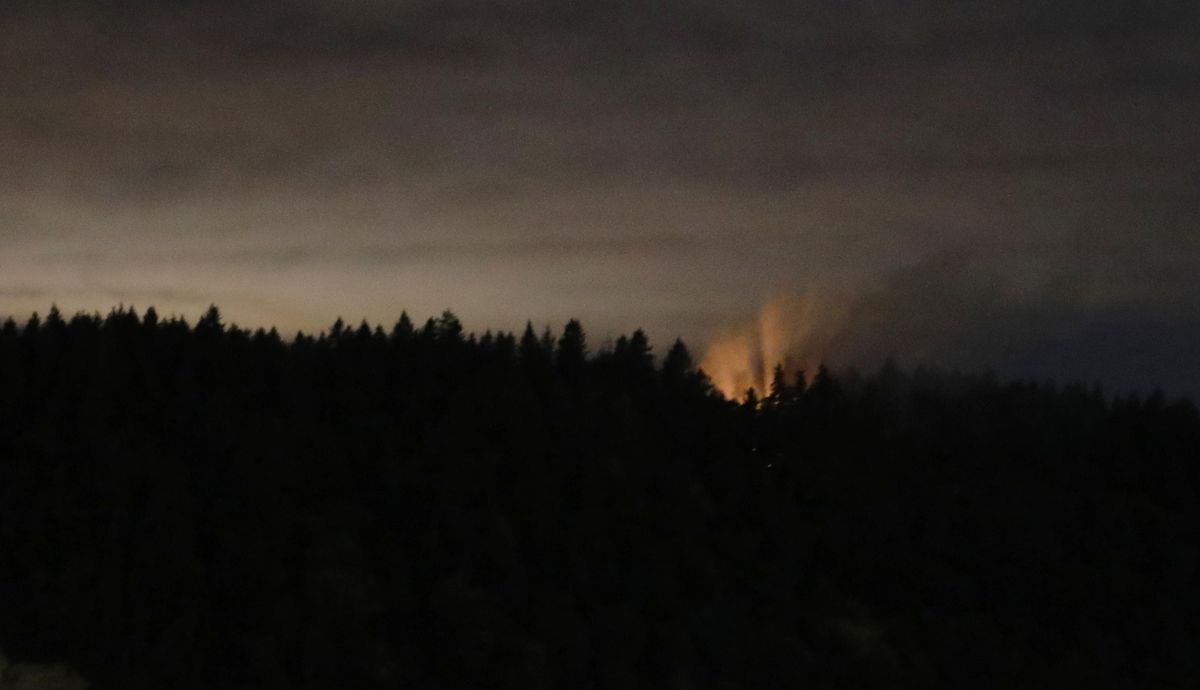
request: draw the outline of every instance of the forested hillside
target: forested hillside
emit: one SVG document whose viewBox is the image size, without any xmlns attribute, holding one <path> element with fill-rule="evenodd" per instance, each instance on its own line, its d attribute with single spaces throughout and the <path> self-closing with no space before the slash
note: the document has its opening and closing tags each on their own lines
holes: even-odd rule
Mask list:
<svg viewBox="0 0 1200 690">
<path fill-rule="evenodd" d="M 714 392 L 681 343 L 655 354 L 641 331 L 590 351 L 576 321 L 558 333 L 468 335 L 450 312 L 415 327 L 405 316 L 391 329 L 337 325 L 320 336 L 249 332 L 224 325 L 215 308 L 194 325 L 131 310 L 6 323 L 0 330 L 0 644 L 13 659 L 66 661 L 102 689 L 555 688 L 1184 688 L 1200 676 L 1200 420 L 1194 405 L 1157 396 L 1112 398 L 1093 389 L 897 370 L 783 380 L 748 403 L 729 402 Z"/>
</svg>

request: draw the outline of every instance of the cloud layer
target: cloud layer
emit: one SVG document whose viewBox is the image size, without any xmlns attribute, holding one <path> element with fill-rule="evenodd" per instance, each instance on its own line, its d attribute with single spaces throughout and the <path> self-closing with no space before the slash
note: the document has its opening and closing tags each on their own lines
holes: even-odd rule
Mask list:
<svg viewBox="0 0 1200 690">
<path fill-rule="evenodd" d="M 1195 3 L 1043 2 L 613 2 L 249 2 L 61 1 L 7 4 L 0 34 L 0 149 L 0 308 L 17 314 L 47 307 L 102 309 L 117 300 L 193 312 L 216 300 L 234 320 L 313 330 L 337 315 L 390 320 L 404 307 L 420 315 L 452 307 L 478 329 L 579 316 L 599 335 L 644 325 L 662 340 L 678 335 L 700 342 L 754 314 L 770 294 L 840 291 L 861 295 L 852 314 L 837 314 L 841 357 L 865 361 L 886 350 L 907 361 L 930 359 L 1090 377 L 1118 358 L 1132 363 L 1119 380 L 1200 386 L 1191 364 L 1199 315 L 1192 282 L 1200 266 L 1200 128 L 1200 54 Z"/>
</svg>

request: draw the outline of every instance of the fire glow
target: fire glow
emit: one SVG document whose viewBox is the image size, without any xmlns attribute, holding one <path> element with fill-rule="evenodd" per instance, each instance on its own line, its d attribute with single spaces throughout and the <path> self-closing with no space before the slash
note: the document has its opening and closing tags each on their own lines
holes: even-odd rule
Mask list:
<svg viewBox="0 0 1200 690">
<path fill-rule="evenodd" d="M 799 371 L 814 372 L 830 353 L 840 322 L 839 314 L 845 314 L 842 301 L 810 293 L 782 295 L 769 299 L 754 321 L 731 329 L 712 340 L 701 363 L 701 367 L 708 375 L 717 389 L 729 399 L 743 400 L 752 387 L 760 397 L 768 391 L 775 366 L 781 366 L 790 382 Z"/>
</svg>

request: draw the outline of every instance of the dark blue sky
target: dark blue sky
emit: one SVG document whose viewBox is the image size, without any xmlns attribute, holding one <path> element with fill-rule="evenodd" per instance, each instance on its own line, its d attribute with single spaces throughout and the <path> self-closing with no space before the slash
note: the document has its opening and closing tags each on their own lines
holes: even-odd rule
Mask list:
<svg viewBox="0 0 1200 690">
<path fill-rule="evenodd" d="M 195 315 L 213 301 L 241 324 L 318 329 L 337 316 L 392 321 L 403 307 L 420 317 L 453 307 L 474 330 L 582 318 L 595 339 L 642 326 L 660 343 L 681 334 L 698 348 L 741 338 L 755 351 L 790 349 L 798 360 L 871 365 L 881 357 L 1060 378 L 1104 379 L 1117 387 L 1163 385 L 1174 391 L 1200 392 L 1200 306 L 1194 277 L 1200 267 L 1200 26 L 1195 2 L 667 2 L 434 1 L 146 2 L 83 0 L 9 4 L 0 13 L 0 311 L 23 315 L 56 302 L 66 311 L 129 303 Z M 781 346 L 762 330 L 758 311 L 766 304 L 790 305 Z"/>
</svg>

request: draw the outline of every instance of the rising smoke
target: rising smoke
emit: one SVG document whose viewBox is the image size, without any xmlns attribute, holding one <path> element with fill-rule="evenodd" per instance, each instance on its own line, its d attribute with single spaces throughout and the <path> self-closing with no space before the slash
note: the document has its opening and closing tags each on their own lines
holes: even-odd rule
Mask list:
<svg viewBox="0 0 1200 690">
<path fill-rule="evenodd" d="M 769 298 L 753 320 L 732 326 L 711 341 L 700 366 L 707 373 L 718 390 L 730 399 L 743 399 L 751 387 L 759 394 L 767 391 L 775 366 L 781 366 L 790 381 L 800 372 L 811 372 L 824 363 L 837 360 L 837 341 L 853 308 L 854 295 L 826 288 L 812 288 L 804 291 L 774 295 Z"/>
</svg>

